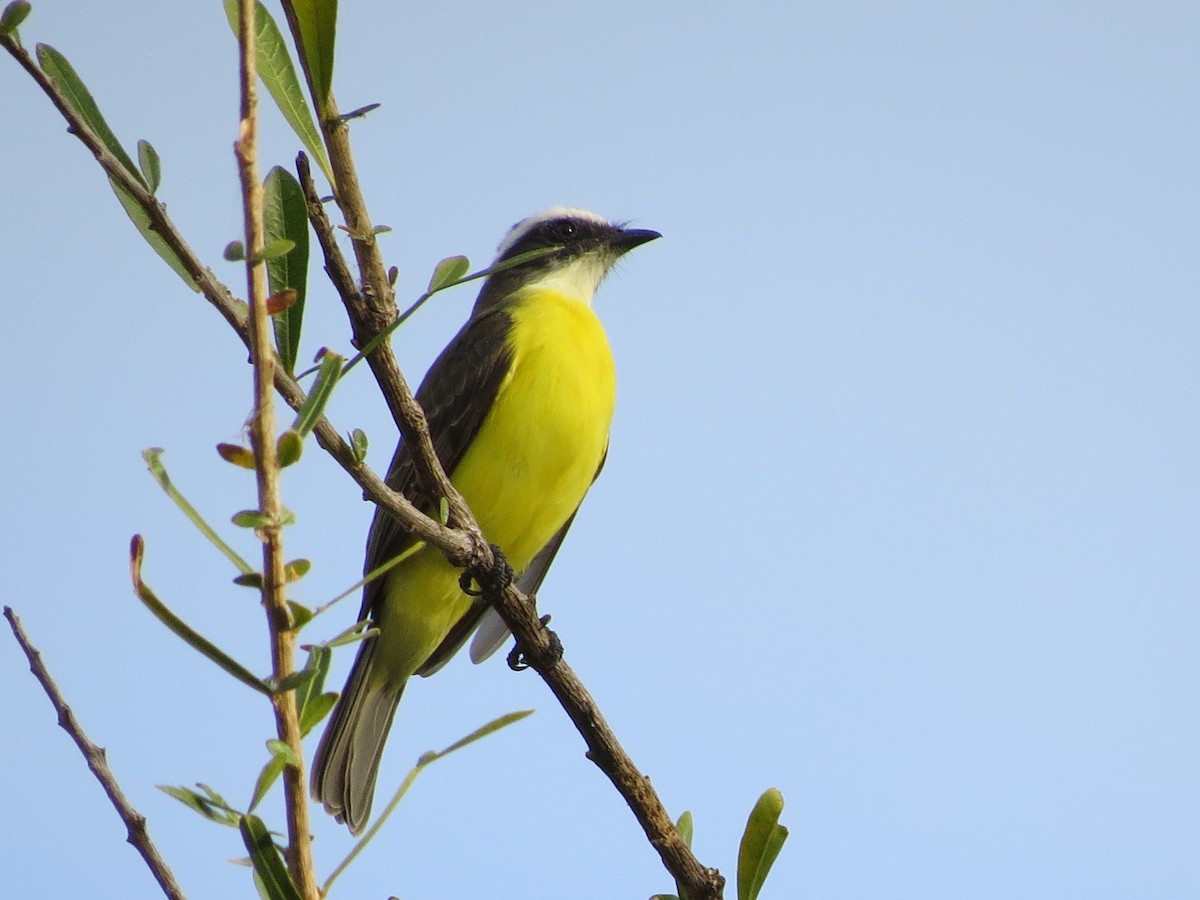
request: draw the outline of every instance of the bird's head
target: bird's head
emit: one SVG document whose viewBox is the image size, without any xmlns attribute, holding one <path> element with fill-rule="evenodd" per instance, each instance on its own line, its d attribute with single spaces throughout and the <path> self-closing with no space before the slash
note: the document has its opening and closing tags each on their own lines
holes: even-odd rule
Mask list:
<svg viewBox="0 0 1200 900">
<path fill-rule="evenodd" d="M 598 286 L 615 262 L 629 250 L 661 236 L 658 232 L 613 223 L 590 211 L 567 207 L 553 207 L 522 220 L 512 227 L 499 246 L 493 266 L 534 251 L 544 252 L 490 276 L 480 296 L 480 305 L 485 305 L 485 298 L 494 302 L 524 287 L 535 286 L 556 290 L 590 304 Z"/>
</svg>

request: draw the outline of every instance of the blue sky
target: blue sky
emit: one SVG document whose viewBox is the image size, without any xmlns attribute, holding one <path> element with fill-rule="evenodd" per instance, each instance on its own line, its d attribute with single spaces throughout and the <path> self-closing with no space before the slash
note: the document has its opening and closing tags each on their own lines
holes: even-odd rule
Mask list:
<svg viewBox="0 0 1200 900">
<path fill-rule="evenodd" d="M 754 798 L 771 784 L 783 791 L 791 835 L 763 897 L 1192 898 L 1200 894 L 1200 755 L 1198 381 L 1200 10 L 1191 3 L 612 3 L 343 4 L 334 89 L 343 108 L 384 104 L 352 131 L 362 179 L 404 299 L 420 293 L 436 260 L 458 252 L 483 265 L 510 223 L 552 203 L 581 205 L 665 234 L 626 259 L 597 297 L 618 362 L 619 396 L 609 460 L 541 594 L 573 664 L 672 811 L 693 810 L 699 858 L 733 876 L 737 839 Z M 268 709 L 160 628 L 129 592 L 125 553 L 131 533 L 147 536 L 146 579 L 186 618 L 258 670 L 268 667 L 259 610 L 146 476 L 139 451 L 161 445 L 174 480 L 216 521 L 252 504 L 252 479 L 217 460 L 212 445 L 238 439 L 250 400 L 245 355 L 219 317 L 166 270 L 128 224 L 93 162 L 15 64 L 6 61 L 0 158 L 6 178 L 3 234 L 7 439 L 0 443 L 0 600 L 16 609 L 193 898 L 252 895 L 236 835 L 201 821 L 152 786 L 205 780 L 235 799 L 248 796 L 270 730 Z M 640 897 L 672 887 L 634 822 L 536 676 L 511 674 L 498 657 L 477 668 L 461 659 L 405 694 L 380 782 L 396 784 L 416 757 L 511 709 L 537 707 L 534 717 L 426 772 L 387 830 L 331 896 L 452 897 L 519 891 L 528 898 Z M 241 222 L 231 153 L 236 121 L 234 46 L 219 5 L 117 1 L 102 8 L 42 0 L 22 31 L 27 44 L 48 41 L 75 63 L 126 146 L 148 137 L 164 159 L 161 198 L 219 275 L 238 289 L 242 275 L 219 257 Z M 156 889 L 11 642 L 0 640 L 0 676 L 9 724 L 0 746 L 7 787 L 0 894 L 154 898 Z M 349 479 L 313 447 L 283 486 L 300 523 L 288 533 L 289 554 L 314 560 L 297 598 L 316 604 L 356 580 L 370 511 Z M 430 305 L 395 340 L 414 382 L 463 319 L 474 295 L 467 287 Z M 333 400 L 334 423 L 368 432 L 376 467 L 390 455 L 393 429 L 363 370 Z M 343 316 L 315 266 L 304 348 L 349 348 Z M 263 159 L 289 166 L 297 142 L 275 116 L 267 119 Z M 327 872 L 350 845 L 343 830 L 320 818 L 315 852 Z M 354 616 L 351 600 L 310 636 L 333 635 Z"/>
</svg>

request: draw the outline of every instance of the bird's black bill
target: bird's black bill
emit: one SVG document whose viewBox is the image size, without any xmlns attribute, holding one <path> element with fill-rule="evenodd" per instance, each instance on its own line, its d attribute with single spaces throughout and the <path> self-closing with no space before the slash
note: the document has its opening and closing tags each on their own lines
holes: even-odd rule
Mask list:
<svg viewBox="0 0 1200 900">
<path fill-rule="evenodd" d="M 622 253 L 627 252 L 645 243 L 661 237 L 661 233 L 647 229 L 621 229 L 612 239 L 613 246 L 619 248 Z"/>
</svg>

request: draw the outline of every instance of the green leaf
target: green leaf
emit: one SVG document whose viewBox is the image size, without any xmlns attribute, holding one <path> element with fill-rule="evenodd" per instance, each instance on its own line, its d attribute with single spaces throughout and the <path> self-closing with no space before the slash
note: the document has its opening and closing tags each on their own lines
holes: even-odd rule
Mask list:
<svg viewBox="0 0 1200 900">
<path fill-rule="evenodd" d="M 9 3 L 0 14 L 0 35 L 6 35 L 13 34 L 31 12 L 31 4 L 26 0 L 15 0 Z"/>
<path fill-rule="evenodd" d="M 155 617 L 190 646 L 215 663 L 233 677 L 252 688 L 268 695 L 272 693 L 268 685 L 231 657 L 184 622 L 162 602 L 142 579 L 141 570 L 145 543 L 140 536 L 135 536 L 131 543 L 130 556 L 131 577 L 136 595 Z"/>
<path fill-rule="evenodd" d="M 282 773 L 286 765 L 285 761 L 277 756 L 272 756 L 260 772 L 256 780 L 248 812 L 252 812 L 259 804 L 269 791 L 271 787 Z"/>
<path fill-rule="evenodd" d="M 149 189 L 152 194 L 156 193 L 161 183 L 161 163 L 157 152 L 147 140 L 139 139 L 137 145 L 139 166 Z"/>
<path fill-rule="evenodd" d="M 293 422 L 292 429 L 304 438 L 310 433 L 323 414 L 324 409 L 341 374 L 341 365 L 344 360 L 340 355 L 327 351 L 321 358 L 317 375 L 311 390 Z"/>
<path fill-rule="evenodd" d="M 440 751 L 431 754 L 430 761 L 444 757 L 526 717 L 533 714 L 534 709 L 527 709 L 513 712 L 500 716 L 462 738 Z"/>
<path fill-rule="evenodd" d="M 337 5 L 336 0 L 293 0 L 292 4 L 296 23 L 300 32 L 300 52 L 305 61 L 310 80 L 318 105 L 323 105 L 328 98 L 331 87 L 334 58 Z"/>
<path fill-rule="evenodd" d="M 234 525 L 245 528 L 253 528 L 266 527 L 272 524 L 268 516 L 260 510 L 242 510 L 232 516 L 231 520 Z"/>
<path fill-rule="evenodd" d="M 314 617 L 314 612 L 307 607 L 294 601 L 289 600 L 287 603 L 291 616 L 292 624 L 291 626 L 292 630 L 299 630 L 309 623 Z"/>
<path fill-rule="evenodd" d="M 126 188 L 110 177 L 109 183 L 127 215 L 142 236 L 152 248 L 185 283 L 193 291 L 200 292 L 200 288 L 176 252 L 159 233 L 153 230 L 149 216 L 139 202 Z"/>
<path fill-rule="evenodd" d="M 264 583 L 263 574 L 255 572 L 242 574 L 237 576 L 232 580 L 235 585 L 262 590 Z"/>
<path fill-rule="evenodd" d="M 297 581 L 310 571 L 311 567 L 311 562 L 307 559 L 300 558 L 287 562 L 285 566 L 285 575 L 287 583 Z"/>
<path fill-rule="evenodd" d="M 325 718 L 332 709 L 338 698 L 338 693 L 328 692 L 317 696 L 307 703 L 301 713 L 300 720 L 300 727 L 302 736 L 306 736 L 311 730 Z"/>
<path fill-rule="evenodd" d="M 297 704 L 299 709 L 303 711 L 304 706 L 323 691 L 325 680 L 328 674 L 333 654 L 329 648 L 320 646 L 313 646 L 308 652 L 308 656 L 303 671 L 311 674 L 311 679 L 301 688 L 297 689 Z"/>
<path fill-rule="evenodd" d="M 291 429 L 280 435 L 276 443 L 276 462 L 282 468 L 288 467 L 298 461 L 301 457 L 303 449 L 303 440 L 299 434 Z"/>
<path fill-rule="evenodd" d="M 438 263 L 432 275 L 426 293 L 431 294 L 453 285 L 469 271 L 470 265 L 468 258 L 464 256 L 459 255 L 445 258 Z"/>
<path fill-rule="evenodd" d="M 164 785 L 156 785 L 160 790 L 184 804 L 207 819 L 232 827 L 237 827 L 239 815 L 229 810 L 224 802 L 214 801 L 210 796 L 202 796 L 196 792 L 184 787 Z"/>
<path fill-rule="evenodd" d="M 306 668 L 301 670 L 295 671 L 276 684 L 273 681 L 273 689 L 276 694 L 282 693 L 292 690 L 298 690 L 302 688 L 306 688 L 315 676 L 314 672 Z"/>
<path fill-rule="evenodd" d="M 260 258 L 264 261 L 269 261 L 276 260 L 289 254 L 296 246 L 296 242 L 290 239 L 284 238 L 277 238 L 268 241 L 264 247 Z"/>
<path fill-rule="evenodd" d="M 277 739 L 268 739 L 266 743 L 267 748 L 273 757 L 283 759 L 285 765 L 290 765 L 294 767 L 300 767 L 300 761 L 298 756 L 293 749 L 287 742 Z"/>
<path fill-rule="evenodd" d="M 256 816 L 248 814 L 242 817 L 239 823 L 239 828 L 245 845 L 250 855 L 251 863 L 256 874 L 261 880 L 264 891 L 271 900 L 302 900 L 301 894 L 295 885 L 271 836 L 264 823 Z"/>
<path fill-rule="evenodd" d="M 676 829 L 687 846 L 691 849 L 693 838 L 693 818 L 690 811 L 684 811 L 676 823 Z"/>
<path fill-rule="evenodd" d="M 390 800 L 384 810 L 342 862 L 335 868 L 321 888 L 321 895 L 326 897 L 332 884 L 374 837 L 399 804 L 416 779 L 426 766 L 474 742 L 532 714 L 532 709 L 509 713 L 497 718 L 440 751 L 430 751 L 422 754 L 417 763 L 408 773 Z"/>
<path fill-rule="evenodd" d="M 246 257 L 245 245 L 239 240 L 235 240 L 228 243 L 224 249 L 223 256 L 226 261 L 233 262 L 240 262 L 245 261 Z"/>
<path fill-rule="evenodd" d="M 51 46 L 39 43 L 36 48 L 37 57 L 43 71 L 56 86 L 73 112 L 82 119 L 88 128 L 128 173 L 144 186 L 148 188 L 146 181 L 107 124 L 93 97 L 66 58 Z"/>
<path fill-rule="evenodd" d="M 152 476 L 168 496 L 205 537 L 243 574 L 256 572 L 254 568 L 237 554 L 213 529 L 200 515 L 193 505 L 174 486 L 161 460 L 161 456 L 164 451 L 160 448 L 149 448 L 143 451 L 142 456 Z"/>
<path fill-rule="evenodd" d="M 216 447 L 219 456 L 226 461 L 241 468 L 252 470 L 256 469 L 256 462 L 252 451 L 246 447 L 225 443 L 219 443 Z"/>
<path fill-rule="evenodd" d="M 737 871 L 737 890 L 738 900 L 756 900 L 764 882 L 788 835 L 788 829 L 778 823 L 784 804 L 781 793 L 776 788 L 770 788 L 761 795 L 750 814 L 739 848 Z"/>
<path fill-rule="evenodd" d="M 325 148 L 297 76 L 284 38 L 269 11 L 260 3 L 256 3 L 256 57 L 258 73 L 268 92 L 288 123 L 325 174 L 331 185 L 333 181 L 332 171 Z M 238 33 L 238 0 L 224 0 L 224 10 L 235 37 Z"/>
<path fill-rule="evenodd" d="M 368 447 L 368 439 L 366 434 L 361 429 L 355 428 L 350 432 L 350 444 L 353 456 L 356 462 L 363 463 L 367 457 Z"/>
</svg>

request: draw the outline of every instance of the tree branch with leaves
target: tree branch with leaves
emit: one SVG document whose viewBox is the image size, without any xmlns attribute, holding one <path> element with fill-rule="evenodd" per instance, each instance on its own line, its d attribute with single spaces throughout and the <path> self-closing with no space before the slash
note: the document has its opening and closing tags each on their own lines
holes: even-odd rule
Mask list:
<svg viewBox="0 0 1200 900">
<path fill-rule="evenodd" d="M 156 451 L 146 452 L 150 471 L 190 520 L 238 566 L 237 583 L 260 590 L 271 644 L 272 673 L 261 679 L 195 631 L 158 598 L 142 577 L 144 542 L 136 537 L 130 550 L 135 593 L 160 620 L 197 650 L 271 701 L 277 731 L 248 809 L 240 811 L 211 789 L 171 788 L 172 794 L 209 818 L 240 829 L 261 890 L 270 898 L 318 899 L 373 836 L 423 766 L 527 714 L 504 716 L 442 751 L 423 758 L 381 816 L 341 865 L 321 884 L 311 858 L 302 738 L 327 715 L 336 697 L 323 689 L 332 649 L 370 635 L 366 621 L 310 649 L 304 666 L 295 666 L 298 633 L 331 604 L 312 610 L 287 599 L 286 585 L 308 571 L 307 560 L 286 560 L 282 539 L 289 519 L 279 488 L 279 472 L 299 459 L 310 434 L 373 502 L 472 576 L 515 637 L 519 657 L 542 677 L 587 744 L 587 755 L 618 789 L 676 884 L 680 896 L 695 900 L 722 897 L 725 880 L 717 870 L 703 865 L 690 850 L 690 815 L 674 823 L 648 780 L 632 762 L 528 597 L 513 585 L 434 451 L 429 426 L 392 352 L 388 336 L 432 295 L 521 261 L 472 272 L 464 257 L 449 257 L 436 268 L 427 290 L 401 315 L 395 301 L 395 272 L 386 267 L 354 165 L 348 124 L 363 111 L 340 114 L 332 93 L 336 4 L 327 0 L 282 0 L 291 46 L 266 8 L 254 0 L 224 0 L 239 46 L 240 117 L 234 152 L 243 205 L 243 236 L 226 247 L 226 258 L 246 263 L 246 302 L 239 300 L 194 253 L 158 198 L 159 160 L 152 146 L 140 140 L 136 164 L 104 120 L 98 105 L 63 54 L 39 44 L 34 57 L 24 49 L 18 30 L 31 8 L 20 0 L 0 14 L 0 43 L 49 98 L 104 171 L 122 207 L 155 251 L 224 318 L 250 352 L 253 375 L 253 412 L 249 425 L 250 446 L 218 445 L 222 459 L 256 471 L 256 507 L 233 516 L 235 524 L 252 529 L 263 546 L 260 568 L 241 559 L 172 484 Z M 366 466 L 366 436 L 355 430 L 344 439 L 324 413 L 335 386 L 361 360 L 365 360 L 416 463 L 421 483 L 444 514 L 429 517 Z M 317 238 L 330 280 L 348 315 L 353 359 L 325 350 L 309 372 L 294 375 L 306 297 L 310 227 Z M 738 900 L 754 900 L 787 834 L 778 821 L 783 799 L 770 790 L 759 799 L 743 837 L 738 859 Z M 297 159 L 297 179 L 279 166 L 259 176 L 257 87 L 260 80 L 308 152 Z M 282 853 L 254 808 L 281 775 L 284 789 L 287 840 Z M 309 164 L 311 158 L 327 179 L 343 224 L 332 225 Z M 278 431 L 274 407 L 276 394 L 296 413 L 290 427 Z M 345 229 L 355 265 L 342 254 L 334 227 Z M 290 58 L 294 50 L 308 89 L 306 98 Z"/>
</svg>

